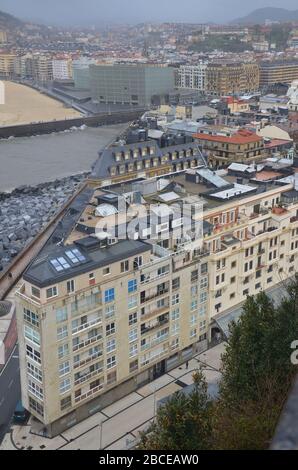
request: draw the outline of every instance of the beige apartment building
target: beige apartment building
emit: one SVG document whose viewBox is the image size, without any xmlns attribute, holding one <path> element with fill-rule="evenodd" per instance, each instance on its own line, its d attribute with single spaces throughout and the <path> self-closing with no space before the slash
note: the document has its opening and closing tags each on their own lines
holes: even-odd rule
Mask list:
<svg viewBox="0 0 298 470">
<path fill-rule="evenodd" d="M 257 91 L 259 88 L 259 65 L 255 63 L 211 63 L 207 66 L 205 78 L 205 89 L 207 93 L 216 96 L 224 96 L 234 94 L 238 94 Z"/>
<path fill-rule="evenodd" d="M 0 77 L 4 78 L 8 78 L 13 75 L 14 69 L 14 63 L 16 56 L 13 54 L 7 54 L 3 53 L 1 54 L 0 55 Z"/>
<path fill-rule="evenodd" d="M 17 294 L 17 311 L 23 405 L 35 416 L 44 432 L 53 436 L 95 413 L 156 377 L 176 367 L 207 347 L 207 343 L 224 330 L 221 322 L 229 312 L 238 308 L 248 295 L 277 286 L 296 272 L 298 267 L 298 194 L 294 181 L 279 186 L 269 182 L 265 190 L 260 190 L 254 179 L 244 185 L 235 178 L 219 176 L 206 168 L 194 168 L 162 178 L 110 186 L 108 191 L 96 190 L 63 245 L 49 247 L 35 259 L 24 275 L 22 286 Z M 131 203 L 130 222 L 140 218 L 134 213 L 136 201 L 148 210 L 150 204 L 164 205 L 155 225 L 142 229 L 136 224 L 133 239 L 122 239 L 107 232 L 96 237 L 96 224 L 106 222 L 106 218 L 116 215 L 118 227 L 122 224 L 122 215 L 114 202 L 117 194 Z M 201 239 L 190 232 L 181 236 L 177 229 L 183 227 L 183 220 L 175 215 L 174 204 L 179 201 L 190 205 L 203 204 L 205 213 L 192 215 L 192 220 L 200 221 Z M 171 216 L 165 221 L 166 206 Z M 151 241 L 152 230 L 159 238 Z"/>
</svg>

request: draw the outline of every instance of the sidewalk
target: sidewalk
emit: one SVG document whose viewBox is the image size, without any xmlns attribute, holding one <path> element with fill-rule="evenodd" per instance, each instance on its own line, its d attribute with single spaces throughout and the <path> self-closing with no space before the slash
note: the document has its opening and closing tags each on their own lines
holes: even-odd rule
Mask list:
<svg viewBox="0 0 298 470">
<path fill-rule="evenodd" d="M 96 450 L 101 449 L 112 450 L 124 450 L 128 448 L 139 438 L 139 432 L 147 428 L 155 415 L 156 403 L 161 399 L 166 397 L 192 383 L 192 374 L 198 368 L 199 364 L 203 365 L 204 371 L 208 384 L 217 384 L 221 375 L 219 371 L 221 354 L 223 353 L 225 345 L 221 343 L 213 348 L 198 355 L 189 362 L 187 370 L 184 364 L 118 401 L 52 439 L 43 438 L 30 433 L 30 423 L 26 426 L 19 426 L 13 425 L 10 433 L 7 433 L 1 445 L 0 450 L 22 449 L 27 450 L 40 450 L 44 449 L 51 450 L 57 449 L 66 450 Z"/>
</svg>

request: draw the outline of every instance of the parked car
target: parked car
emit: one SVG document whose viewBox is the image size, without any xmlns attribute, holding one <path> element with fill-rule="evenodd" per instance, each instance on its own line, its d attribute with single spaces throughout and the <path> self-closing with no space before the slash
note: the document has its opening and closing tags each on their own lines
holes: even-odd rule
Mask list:
<svg viewBox="0 0 298 470">
<path fill-rule="evenodd" d="M 23 424 L 26 423 L 29 417 L 29 413 L 23 406 L 21 401 L 19 401 L 16 406 L 13 416 L 14 422 Z"/>
</svg>

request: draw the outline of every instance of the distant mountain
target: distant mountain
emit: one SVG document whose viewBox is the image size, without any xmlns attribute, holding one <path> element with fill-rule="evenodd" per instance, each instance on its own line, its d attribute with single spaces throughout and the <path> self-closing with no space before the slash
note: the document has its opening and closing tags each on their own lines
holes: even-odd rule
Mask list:
<svg viewBox="0 0 298 470">
<path fill-rule="evenodd" d="M 263 8 L 257 9 L 252 12 L 246 16 L 241 18 L 236 19 L 231 22 L 231 24 L 264 24 L 266 20 L 276 21 L 283 22 L 298 21 L 298 10 L 289 10 L 282 8 L 267 7 Z"/>
<path fill-rule="evenodd" d="M 22 21 L 15 17 L 9 14 L 2 11 L 0 11 L 0 29 L 8 30 L 17 28 L 23 25 L 24 24 Z"/>
</svg>

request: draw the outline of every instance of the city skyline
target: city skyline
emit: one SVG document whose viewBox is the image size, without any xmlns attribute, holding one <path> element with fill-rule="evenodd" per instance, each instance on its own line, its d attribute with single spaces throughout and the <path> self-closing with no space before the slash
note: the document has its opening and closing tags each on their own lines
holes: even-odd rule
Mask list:
<svg viewBox="0 0 298 470">
<path fill-rule="evenodd" d="M 99 6 L 97 0 L 86 0 L 85 7 L 82 11 L 81 4 L 78 0 L 64 0 L 59 2 L 54 0 L 49 4 L 42 4 L 36 0 L 2 0 L 0 4 L 1 9 L 22 19 L 56 25 L 89 26 L 110 23 L 167 22 L 182 22 L 203 23 L 207 22 L 224 23 L 232 21 L 236 18 L 249 14 L 255 9 L 266 7 L 279 7 L 281 3 L 277 0 L 271 0 L 269 6 L 267 1 L 253 1 L 246 5 L 240 5 L 236 0 L 228 0 L 224 2 L 213 0 L 207 4 L 193 0 L 186 0 L 185 8 L 181 9 L 181 4 L 176 0 L 163 0 L 162 5 L 154 0 L 148 4 L 141 3 L 135 0 L 131 0 L 123 5 L 123 1 L 117 0 L 103 1 Z M 295 0 L 288 0 L 283 3 L 283 8 L 295 9 L 296 5 Z"/>
</svg>

